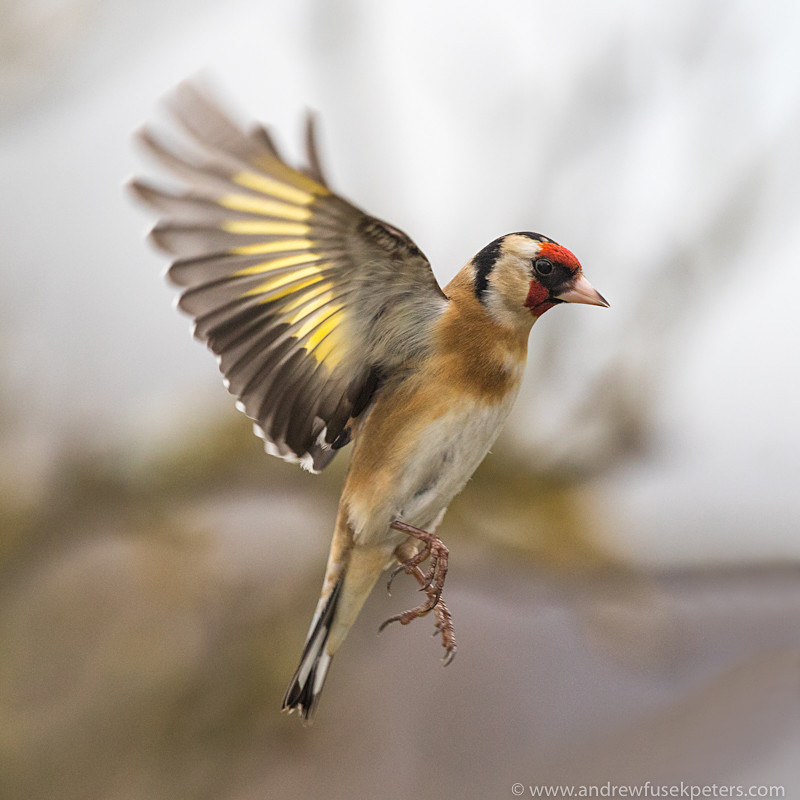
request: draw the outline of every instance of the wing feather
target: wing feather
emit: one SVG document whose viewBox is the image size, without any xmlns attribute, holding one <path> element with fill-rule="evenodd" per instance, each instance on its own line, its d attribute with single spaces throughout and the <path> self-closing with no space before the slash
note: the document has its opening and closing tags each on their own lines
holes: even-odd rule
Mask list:
<svg viewBox="0 0 800 800">
<path fill-rule="evenodd" d="M 170 137 L 147 128 L 140 132 L 139 141 L 182 185 L 167 189 L 139 179 L 131 184 L 135 194 L 161 215 L 151 234 L 156 245 L 174 258 L 166 275 L 181 291 L 179 307 L 194 319 L 194 334 L 216 354 L 228 390 L 238 398 L 237 406 L 256 422 L 254 428 L 270 453 L 319 471 L 349 439 L 349 425 L 365 411 L 386 377 L 428 356 L 432 327 L 447 303 L 423 254 L 405 234 L 357 209 L 329 189 L 320 167 L 312 116 L 306 120 L 307 168 L 298 171 L 285 163 L 266 128 L 256 125 L 243 131 L 197 86 L 182 83 L 167 103 L 176 128 Z"/>
</svg>

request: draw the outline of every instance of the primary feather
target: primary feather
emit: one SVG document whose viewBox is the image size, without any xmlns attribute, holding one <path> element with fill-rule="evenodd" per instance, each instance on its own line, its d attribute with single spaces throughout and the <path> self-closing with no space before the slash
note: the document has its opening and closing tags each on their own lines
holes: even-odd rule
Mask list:
<svg viewBox="0 0 800 800">
<path fill-rule="evenodd" d="M 432 327 L 447 303 L 424 255 L 403 232 L 366 214 L 328 189 L 321 173 L 310 123 L 308 138 L 310 167 L 304 172 L 292 168 L 282 159 L 265 129 L 259 126 L 248 133 L 235 126 L 211 100 L 191 84 L 181 84 L 167 105 L 187 141 L 170 143 L 148 128 L 139 135 L 143 145 L 188 187 L 182 191 L 170 191 L 139 180 L 133 182 L 134 192 L 162 214 L 151 235 L 156 244 L 174 257 L 167 276 L 183 290 L 178 306 L 195 320 L 194 334 L 217 355 L 228 390 L 238 398 L 238 405 L 253 421 L 269 452 L 319 472 L 349 439 L 349 425 L 368 405 L 383 376 L 411 366 L 426 355 Z"/>
</svg>

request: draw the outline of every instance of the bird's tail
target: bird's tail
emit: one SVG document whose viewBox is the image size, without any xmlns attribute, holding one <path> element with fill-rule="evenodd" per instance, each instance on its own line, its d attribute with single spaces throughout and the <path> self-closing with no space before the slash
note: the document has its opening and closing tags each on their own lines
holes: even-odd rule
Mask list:
<svg viewBox="0 0 800 800">
<path fill-rule="evenodd" d="M 345 572 L 342 571 L 332 591 L 327 598 L 322 608 L 318 610 L 309 632 L 299 665 L 284 696 L 282 710 L 290 712 L 297 709 L 303 718 L 310 719 L 315 711 L 332 658 L 326 647 L 341 594 Z"/>
<path fill-rule="evenodd" d="M 282 710 L 290 712 L 297 710 L 304 719 L 310 719 L 315 711 L 333 655 L 344 640 L 380 574 L 391 559 L 392 549 L 383 547 L 356 547 L 348 550 L 347 555 L 340 560 L 332 558 L 329 564 L 326 579 L 336 579 L 332 591 L 321 599 L 310 628 L 300 662 L 284 697 Z"/>
</svg>

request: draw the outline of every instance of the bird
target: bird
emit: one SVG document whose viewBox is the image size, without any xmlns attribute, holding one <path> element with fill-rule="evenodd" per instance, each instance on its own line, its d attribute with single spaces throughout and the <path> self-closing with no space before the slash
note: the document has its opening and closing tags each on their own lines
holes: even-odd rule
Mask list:
<svg viewBox="0 0 800 800">
<path fill-rule="evenodd" d="M 609 307 L 585 277 L 577 257 L 545 235 L 525 231 L 503 235 L 485 246 L 441 289 L 426 257 L 405 233 L 359 209 L 330 188 L 319 163 L 314 115 L 308 114 L 305 129 L 307 164 L 295 169 L 280 153 L 269 130 L 261 124 L 239 125 L 204 86 L 185 80 L 165 98 L 170 133 L 147 123 L 136 135 L 140 143 L 177 181 L 177 187 L 135 177 L 129 184 L 135 196 L 160 214 L 149 238 L 172 258 L 166 276 L 180 291 L 176 305 L 193 319 L 193 334 L 216 355 L 224 384 L 271 454 L 318 474 L 349 444 L 352 452 L 339 503 L 322 589 L 300 659 L 281 708 L 310 721 L 316 710 L 331 662 L 380 576 L 391 569 L 390 583 L 402 571 L 419 582 L 425 601 L 385 621 L 407 624 L 432 612 L 448 665 L 457 651 L 453 621 L 443 597 L 449 550 L 435 532 L 449 504 L 463 488 L 493 444 L 519 392 L 532 325 L 556 304 L 575 303 Z"/>
</svg>

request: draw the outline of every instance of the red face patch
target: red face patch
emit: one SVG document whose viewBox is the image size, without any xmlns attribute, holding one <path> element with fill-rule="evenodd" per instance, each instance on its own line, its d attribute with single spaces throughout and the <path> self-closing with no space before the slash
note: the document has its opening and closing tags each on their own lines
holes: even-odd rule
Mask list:
<svg viewBox="0 0 800 800">
<path fill-rule="evenodd" d="M 540 284 L 536 279 L 530 282 L 528 295 L 525 302 L 525 306 L 529 308 L 534 316 L 540 316 L 555 305 L 557 304 L 550 299 L 550 293 L 548 289 Z"/>
</svg>

